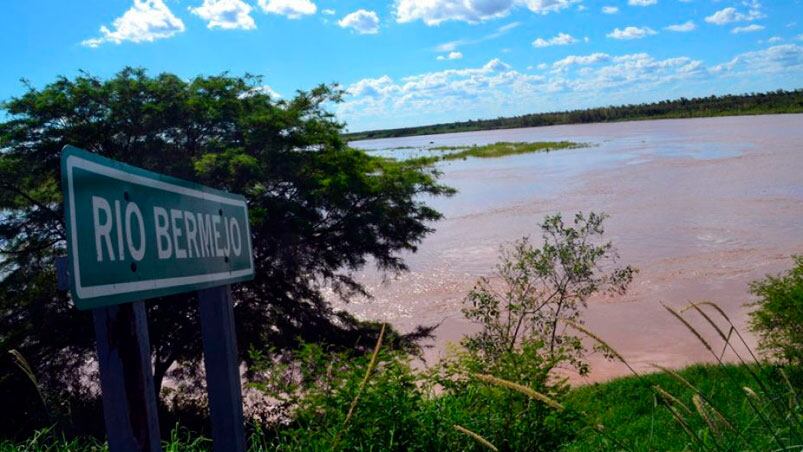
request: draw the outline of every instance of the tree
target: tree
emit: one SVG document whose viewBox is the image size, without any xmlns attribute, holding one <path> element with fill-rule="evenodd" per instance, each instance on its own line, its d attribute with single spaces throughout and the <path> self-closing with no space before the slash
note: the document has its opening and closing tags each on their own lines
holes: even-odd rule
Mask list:
<svg viewBox="0 0 803 452">
<path fill-rule="evenodd" d="M 759 346 L 761 350 L 774 359 L 788 365 L 800 367 L 803 362 L 803 256 L 793 256 L 794 266 L 783 274 L 775 276 L 768 276 L 762 280 L 753 282 L 750 287 L 751 293 L 759 299 L 750 305 L 757 307 L 750 314 L 750 329 L 759 335 Z"/>
<path fill-rule="evenodd" d="M 233 288 L 239 350 L 291 348 L 301 340 L 351 347 L 371 344 L 376 333 L 347 314 L 333 310 L 322 290 L 330 286 L 343 299 L 366 291 L 351 275 L 370 261 L 383 271 L 398 272 L 406 269 L 400 252 L 413 251 L 441 215 L 421 201 L 428 196 L 449 195 L 453 191 L 437 182 L 437 171 L 414 164 L 378 158 L 348 147 L 341 137 L 343 127 L 326 108 L 340 101 L 342 92 L 335 86 L 320 86 L 287 100 L 272 99 L 257 76 L 232 77 L 226 74 L 185 80 L 167 73 L 151 77 L 143 69 L 126 68 L 107 81 L 83 73 L 72 79 L 63 77 L 39 90 L 29 85 L 26 93 L 3 104 L 7 119 L 0 124 L 0 341 L 4 350 L 15 348 L 30 360 L 48 394 L 84 391 L 94 352 L 90 313 L 76 311 L 66 294 L 55 289 L 54 258 L 65 253 L 65 233 L 59 171 L 60 152 L 64 145 L 71 144 L 126 163 L 245 195 L 249 205 L 256 272 L 256 280 Z M 202 355 L 194 294 L 186 294 L 148 302 L 155 383 L 158 389 L 170 369 L 193 369 Z M 3 362 L 0 381 L 17 370 Z M 4 401 L 13 400 L 14 388 L 1 389 Z"/>
<path fill-rule="evenodd" d="M 584 375 L 589 369 L 583 361 L 583 348 L 580 339 L 566 332 L 563 321 L 582 323 L 581 313 L 591 295 L 600 292 L 624 294 L 637 270 L 631 266 L 609 267 L 618 258 L 611 242 L 599 242 L 604 234 L 603 223 L 606 216 L 592 212 L 587 217 L 582 213 L 575 214 L 573 224 L 567 225 L 560 214 L 546 217 L 540 227 L 543 241 L 541 247 L 534 246 L 526 236 L 509 247 L 502 249 L 495 280 L 481 278 L 465 299 L 464 316 L 480 325 L 480 331 L 464 340 L 467 349 L 477 354 L 485 361 L 491 363 L 523 344 L 534 343 L 543 348 L 545 355 L 555 362 L 569 361 Z"/>
</svg>

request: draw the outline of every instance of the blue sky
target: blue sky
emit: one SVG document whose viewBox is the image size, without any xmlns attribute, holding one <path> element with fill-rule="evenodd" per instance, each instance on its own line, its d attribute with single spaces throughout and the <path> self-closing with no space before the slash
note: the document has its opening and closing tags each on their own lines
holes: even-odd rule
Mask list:
<svg viewBox="0 0 803 452">
<path fill-rule="evenodd" d="M 0 100 L 23 93 L 22 77 L 39 88 L 59 75 L 74 76 L 80 69 L 105 78 L 127 65 L 146 67 L 151 73 L 170 72 L 187 77 L 225 72 L 260 74 L 277 95 L 288 98 L 298 89 L 308 89 L 322 82 L 337 82 L 348 91 L 344 103 L 332 107 L 352 131 L 423 124 L 693 96 L 803 87 L 803 5 L 800 0 L 765 1 L 743 0 L 402 0 L 384 2 L 364 0 L 12 0 L 5 2 L 0 24 L 4 31 L 0 46 L 6 61 L 0 75 Z"/>
</svg>

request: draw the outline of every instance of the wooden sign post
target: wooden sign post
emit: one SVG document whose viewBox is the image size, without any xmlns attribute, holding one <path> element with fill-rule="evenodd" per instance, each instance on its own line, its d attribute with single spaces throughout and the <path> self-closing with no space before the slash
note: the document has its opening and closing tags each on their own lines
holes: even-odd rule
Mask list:
<svg viewBox="0 0 803 452">
<path fill-rule="evenodd" d="M 154 389 L 145 305 L 142 301 L 93 309 L 98 358 L 105 424 L 108 435 L 110 449 L 116 451 L 159 451 L 161 442 L 157 412 L 157 401 Z"/>
<path fill-rule="evenodd" d="M 142 300 L 191 291 L 198 292 L 209 402 L 215 451 L 244 451 L 245 447 L 241 386 L 230 284 L 253 279 L 254 269 L 247 205 L 243 197 L 130 166 L 67 145 L 63 151 L 61 162 L 68 244 L 67 270 L 72 298 L 78 309 L 93 309 L 105 422 L 111 451 L 160 451 L 160 437 L 145 306 Z"/>
<path fill-rule="evenodd" d="M 234 334 L 234 320 L 232 299 L 229 286 L 221 286 L 198 291 L 200 317 L 204 354 L 204 358 L 210 413 L 215 451 L 245 451 L 245 436 L 243 428 L 243 418 L 240 374 L 236 338 Z"/>
</svg>

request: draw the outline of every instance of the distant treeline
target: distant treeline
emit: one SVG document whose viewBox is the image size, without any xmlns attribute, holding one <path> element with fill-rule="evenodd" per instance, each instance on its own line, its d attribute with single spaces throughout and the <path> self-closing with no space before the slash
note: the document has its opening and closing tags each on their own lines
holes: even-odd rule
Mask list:
<svg viewBox="0 0 803 452">
<path fill-rule="evenodd" d="M 737 95 L 712 96 L 699 98 L 668 100 L 646 104 L 612 106 L 569 111 L 531 114 L 511 117 L 477 120 L 403 128 L 359 132 L 347 134 L 346 138 L 353 141 L 358 140 L 472 131 L 545 126 L 553 125 L 670 118 L 681 118 L 803 112 L 803 88 L 790 91 L 780 90 L 763 93 L 753 93 Z"/>
</svg>

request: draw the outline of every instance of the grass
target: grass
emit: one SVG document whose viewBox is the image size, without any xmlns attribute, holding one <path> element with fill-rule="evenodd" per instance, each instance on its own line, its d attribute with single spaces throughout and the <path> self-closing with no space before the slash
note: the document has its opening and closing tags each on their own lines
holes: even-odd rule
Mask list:
<svg viewBox="0 0 803 452">
<path fill-rule="evenodd" d="M 0 452 L 39 452 L 43 451 L 54 452 L 90 451 L 95 452 L 105 452 L 109 450 L 108 445 L 104 440 L 88 436 L 69 438 L 63 434 L 56 431 L 53 427 L 39 429 L 29 438 L 23 441 L 0 440 Z M 212 443 L 210 439 L 196 435 L 176 425 L 171 431 L 169 439 L 162 440 L 162 451 L 167 452 L 200 452 L 210 450 Z"/>
<path fill-rule="evenodd" d="M 464 160 L 470 157 L 477 158 L 494 158 L 531 153 L 548 152 L 566 149 L 574 149 L 584 147 L 587 145 L 566 141 L 558 142 L 499 142 L 485 145 L 463 146 L 440 146 L 426 149 L 430 151 L 439 151 L 443 154 L 416 158 L 409 160 L 414 163 L 424 165 L 431 165 L 443 161 Z"/>
<path fill-rule="evenodd" d="M 534 142 L 530 143 L 518 142 L 499 142 L 492 144 L 480 146 L 475 146 L 459 151 L 442 156 L 442 160 L 452 160 L 463 159 L 468 157 L 485 158 L 494 158 L 512 155 L 541 152 L 548 152 L 556 150 L 577 148 L 582 146 L 576 143 L 565 141 L 559 142 Z"/>
<path fill-rule="evenodd" d="M 650 374 L 620 378 L 605 382 L 575 388 L 559 403 L 544 395 L 519 384 L 487 375 L 473 375 L 480 381 L 524 394 L 535 401 L 558 411 L 568 410 L 579 414 L 581 418 L 575 438 L 561 446 L 563 451 L 611 450 L 800 450 L 800 441 L 794 436 L 793 417 L 784 419 L 772 413 L 772 403 L 795 405 L 793 390 L 802 384 L 800 369 L 792 369 L 791 383 L 778 368 L 766 366 L 717 365 L 694 365 L 678 371 L 662 371 Z M 89 437 L 68 439 L 44 428 L 27 440 L 19 442 L 0 441 L 0 451 L 34 451 L 109 450 L 103 441 Z M 209 439 L 196 436 L 177 427 L 163 444 L 165 451 L 207 450 L 212 443 Z M 495 450 L 495 445 L 473 430 L 445 420 L 440 428 L 455 430 L 477 444 L 476 450 Z M 277 445 L 261 435 L 265 433 L 256 430 L 250 439 L 250 450 L 272 450 Z M 768 385 L 769 397 L 755 385 L 755 375 Z M 366 369 L 367 382 L 374 370 L 376 362 L 374 358 Z M 344 449 L 367 450 L 372 447 L 350 444 Z M 311 439 L 302 434 L 300 446 L 286 448 L 304 450 L 303 441 Z M 338 445 L 329 443 L 328 447 L 339 451 Z M 788 422 L 791 428 L 783 428 L 782 422 Z M 357 405 L 355 397 L 349 412 Z"/>
<path fill-rule="evenodd" d="M 714 303 L 702 302 L 677 310 L 664 306 L 669 314 L 685 326 L 716 359 L 716 364 L 694 365 L 678 371 L 654 365 L 658 372 L 645 374 L 632 368 L 624 358 L 601 338 L 577 323 L 567 324 L 596 342 L 599 350 L 627 366 L 633 376 L 576 388 L 552 397 L 527 385 L 463 368 L 468 384 L 455 386 L 463 389 L 426 397 L 406 362 L 391 355 L 379 359 L 385 330 L 384 324 L 368 361 L 336 363 L 325 358 L 320 363 L 342 368 L 338 378 L 323 385 L 332 387 L 324 392 L 311 390 L 312 398 L 294 424 L 270 431 L 256 427 L 250 438 L 250 450 L 497 450 L 623 450 L 642 451 L 665 450 L 803 450 L 803 410 L 799 394 L 803 384 L 803 370 L 798 366 L 778 366 L 758 361 L 750 350 L 750 359 L 743 359 L 733 346 L 735 340 L 747 345 L 724 312 Z M 0 452 L 46 450 L 108 450 L 101 440 L 89 437 L 68 438 L 51 427 L 37 431 L 25 441 L 0 441 Z M 162 446 L 166 451 L 207 450 L 212 442 L 176 426 Z M 716 332 L 741 363 L 724 364 L 705 334 Z M 712 331 L 695 329 L 684 316 L 697 313 L 710 324 Z M 522 394 L 531 401 L 514 409 L 509 394 Z M 722 317 L 717 323 L 708 313 L 714 311 Z M 723 319 L 729 326 L 728 334 L 721 328 Z M 18 357 L 18 364 L 25 370 L 24 358 Z M 517 369 L 516 378 L 528 378 Z M 518 422 L 526 416 L 531 422 Z"/>
<path fill-rule="evenodd" d="M 678 401 L 673 403 L 679 413 L 691 432 L 701 437 L 714 450 L 719 449 L 714 442 L 718 428 L 726 431 L 727 427 L 713 427 L 724 425 L 710 407 L 715 407 L 735 430 L 730 437 L 739 436 L 757 450 L 771 450 L 780 448 L 757 412 L 746 399 L 744 388 L 756 388 L 755 381 L 749 371 L 755 372 L 766 382 L 782 382 L 777 369 L 767 367 L 747 369 L 747 365 L 695 365 L 678 371 L 677 374 L 690 383 L 710 401 L 707 402 L 685 384 L 665 371 L 636 377 L 627 377 L 577 388 L 571 391 L 565 403 L 567 407 L 582 411 L 603 423 L 611 436 L 627 440 L 632 450 L 695 450 L 708 448 L 696 443 L 668 408 L 662 405 L 660 391 L 670 394 Z M 576 440 L 564 447 L 568 451 L 609 449 L 611 444 L 594 430 L 583 430 Z M 793 438 L 779 438 L 784 447 L 795 443 Z M 783 394 L 783 386 L 772 387 L 774 394 Z M 769 411 L 770 407 L 760 406 L 761 412 Z M 769 402 L 758 402 L 765 405 Z"/>
</svg>

